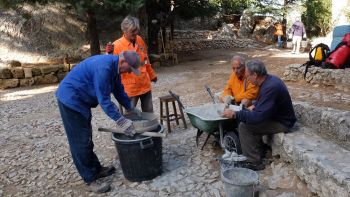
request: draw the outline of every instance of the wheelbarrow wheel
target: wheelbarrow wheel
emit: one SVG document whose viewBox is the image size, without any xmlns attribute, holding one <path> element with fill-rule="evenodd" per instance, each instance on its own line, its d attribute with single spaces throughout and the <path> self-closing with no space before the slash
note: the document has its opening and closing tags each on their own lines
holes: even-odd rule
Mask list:
<svg viewBox="0 0 350 197">
<path fill-rule="evenodd" d="M 238 154 L 242 154 L 241 146 L 240 144 L 239 137 L 234 133 L 236 132 L 226 132 L 225 136 L 224 137 L 223 142 L 224 148 L 231 152 L 234 151 Z"/>
</svg>

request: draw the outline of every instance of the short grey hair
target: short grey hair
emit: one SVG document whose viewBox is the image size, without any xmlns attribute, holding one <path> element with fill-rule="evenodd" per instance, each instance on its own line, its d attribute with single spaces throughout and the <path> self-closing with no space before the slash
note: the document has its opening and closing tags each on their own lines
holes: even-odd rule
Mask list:
<svg viewBox="0 0 350 197">
<path fill-rule="evenodd" d="M 258 60 L 253 60 L 249 61 L 246 65 L 246 67 L 251 74 L 255 73 L 256 74 L 259 76 L 265 76 L 267 75 L 267 71 L 265 65 L 262 61 Z"/>
<path fill-rule="evenodd" d="M 123 20 L 121 24 L 121 29 L 124 33 L 129 32 L 135 29 L 140 30 L 140 26 L 139 19 L 135 18 L 137 17 L 133 17 L 129 15 L 127 16 L 126 16 Z"/>
<path fill-rule="evenodd" d="M 245 67 L 245 59 L 243 57 L 236 55 L 231 58 L 231 62 L 235 61 L 239 61 L 241 66 Z"/>
</svg>

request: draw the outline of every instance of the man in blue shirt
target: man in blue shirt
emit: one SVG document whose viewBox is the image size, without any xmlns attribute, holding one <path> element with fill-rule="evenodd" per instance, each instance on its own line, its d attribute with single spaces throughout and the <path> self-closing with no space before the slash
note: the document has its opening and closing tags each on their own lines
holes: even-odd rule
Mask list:
<svg viewBox="0 0 350 197">
<path fill-rule="evenodd" d="M 125 107 L 129 112 L 140 113 L 137 109 L 132 106 L 121 82 L 120 73 L 125 72 L 139 74 L 140 58 L 136 52 L 132 51 L 125 51 L 118 56 L 110 55 L 98 55 L 87 58 L 76 66 L 72 70 L 63 80 L 60 84 L 56 93 L 58 105 L 68 140 L 73 161 L 79 173 L 88 186 L 88 189 L 97 193 L 107 192 L 110 188 L 109 184 L 102 182 L 100 178 L 108 176 L 114 173 L 116 169 L 112 166 L 108 167 L 102 167 L 93 149 L 91 118 L 91 108 L 95 107 L 99 104 L 103 110 L 111 119 L 115 121 L 117 129 L 122 130 L 127 135 L 132 135 L 136 132 L 131 120 L 127 119 L 121 114 L 116 106 L 111 100 L 111 92 L 119 103 Z"/>
<path fill-rule="evenodd" d="M 265 168 L 264 164 L 262 162 L 262 149 L 263 145 L 262 138 L 263 135 L 273 134 L 283 132 L 288 132 L 289 128 L 293 127 L 294 123 L 296 122 L 296 118 L 290 95 L 287 88 L 282 80 L 275 76 L 267 74 L 267 73 L 264 63 L 258 60 L 252 60 L 246 64 L 246 76 L 249 81 L 260 87 L 260 91 L 255 103 L 246 110 L 236 111 L 225 109 L 222 115 L 228 118 L 236 118 L 240 123 L 238 129 L 243 155 L 247 157 L 247 162 L 245 163 L 245 167 L 255 170 L 261 170 Z"/>
</svg>

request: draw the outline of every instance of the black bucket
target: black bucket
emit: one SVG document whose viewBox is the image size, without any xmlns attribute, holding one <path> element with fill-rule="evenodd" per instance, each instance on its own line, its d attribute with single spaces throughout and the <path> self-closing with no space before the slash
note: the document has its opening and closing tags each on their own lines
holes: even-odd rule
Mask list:
<svg viewBox="0 0 350 197">
<path fill-rule="evenodd" d="M 153 179 L 162 173 L 162 137 L 148 137 L 137 134 L 132 137 L 127 136 L 123 134 L 113 133 L 112 139 L 115 143 L 119 157 L 122 170 L 124 175 L 127 180 L 134 182 L 139 182 Z M 156 129 L 149 132 L 162 132 L 164 127 L 160 125 Z"/>
</svg>

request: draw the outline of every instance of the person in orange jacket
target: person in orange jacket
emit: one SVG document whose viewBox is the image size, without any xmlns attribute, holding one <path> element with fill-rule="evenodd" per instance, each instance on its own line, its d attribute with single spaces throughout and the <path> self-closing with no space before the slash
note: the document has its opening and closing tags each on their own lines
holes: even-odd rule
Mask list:
<svg viewBox="0 0 350 197">
<path fill-rule="evenodd" d="M 229 104 L 235 103 L 238 104 L 242 103 L 245 107 L 249 107 L 252 103 L 253 100 L 255 100 L 258 94 L 259 90 L 259 88 L 252 83 L 247 80 L 246 81 L 245 72 L 245 61 L 242 57 L 238 56 L 233 56 L 232 60 L 231 61 L 231 66 L 233 71 L 228 81 L 224 90 L 219 98 L 220 101 Z"/>
<path fill-rule="evenodd" d="M 282 39 L 283 35 L 283 26 L 281 22 L 277 22 L 275 25 L 275 30 L 274 35 L 277 36 L 278 47 L 281 48 L 282 48 L 282 43 L 283 43 Z"/>
<path fill-rule="evenodd" d="M 108 53 L 112 53 L 117 55 L 126 50 L 131 50 L 135 51 L 139 54 L 141 61 L 141 66 L 139 69 L 142 75 L 138 76 L 132 73 L 125 73 L 121 74 L 122 83 L 124 86 L 125 91 L 130 98 L 135 107 L 140 99 L 141 103 L 141 108 L 143 112 L 153 112 L 153 108 L 151 86 L 151 82 L 157 82 L 157 76 L 150 63 L 148 56 L 147 46 L 143 40 L 138 34 L 140 27 L 139 21 L 136 17 L 128 16 L 121 22 L 121 29 L 123 33 L 123 36 L 111 44 L 107 44 L 106 51 Z"/>
</svg>

